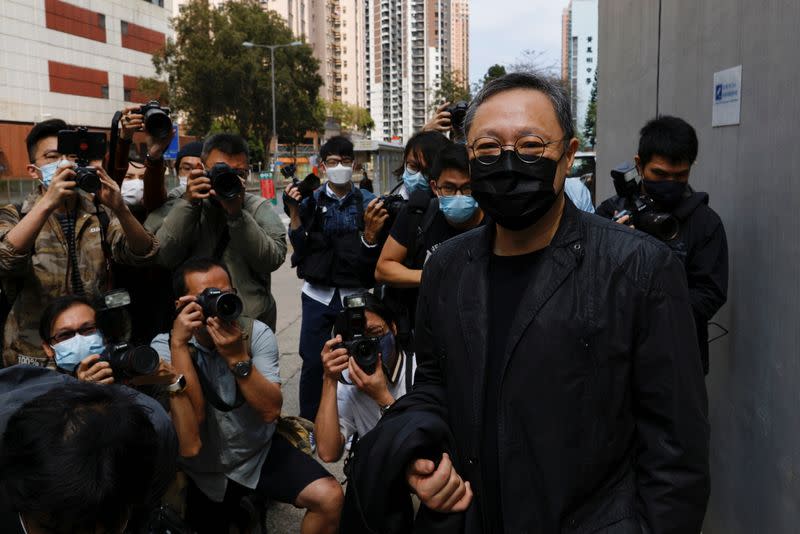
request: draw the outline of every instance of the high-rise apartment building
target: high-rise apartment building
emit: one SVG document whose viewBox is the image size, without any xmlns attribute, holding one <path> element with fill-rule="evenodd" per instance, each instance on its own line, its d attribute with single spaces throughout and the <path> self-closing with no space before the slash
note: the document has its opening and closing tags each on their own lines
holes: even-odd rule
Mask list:
<svg viewBox="0 0 800 534">
<path fill-rule="evenodd" d="M 571 91 L 573 119 L 577 128 L 581 131 L 584 126 L 597 66 L 598 53 L 598 0 L 571 0 L 563 15 L 562 42 L 562 75 L 568 82 Z"/>
<path fill-rule="evenodd" d="M 388 141 L 403 142 L 423 127 L 435 106 L 435 93 L 440 88 L 442 70 L 451 69 L 451 0 L 365 0 L 365 30 L 366 42 L 365 53 L 367 106 L 376 125 L 372 138 Z"/>
<path fill-rule="evenodd" d="M 171 0 L 107 0 L 100 2 L 85 0 L 3 0 L 0 4 L 0 142 L 6 174 L 24 177 L 26 160 L 23 139 L 32 124 L 48 118 L 61 118 L 72 124 L 108 128 L 114 112 L 143 99 L 137 90 L 137 78 L 155 76 L 151 55 L 163 47 L 169 30 L 169 18 L 172 13 Z"/>
<path fill-rule="evenodd" d="M 451 0 L 451 21 L 450 25 L 451 29 L 451 63 L 450 67 L 453 74 L 458 78 L 464 81 L 466 87 L 469 83 L 469 0 Z"/>
</svg>

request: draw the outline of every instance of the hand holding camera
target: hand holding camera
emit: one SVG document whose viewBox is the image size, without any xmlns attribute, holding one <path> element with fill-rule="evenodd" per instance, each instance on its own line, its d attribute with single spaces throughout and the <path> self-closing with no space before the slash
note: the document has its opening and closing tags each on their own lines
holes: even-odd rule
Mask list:
<svg viewBox="0 0 800 534">
<path fill-rule="evenodd" d="M 376 198 L 369 203 L 365 212 L 364 217 L 365 226 L 364 233 L 364 240 L 371 244 L 376 244 L 378 236 L 389 217 L 388 211 L 384 207 L 382 199 Z"/>
<path fill-rule="evenodd" d="M 121 193 L 120 186 L 108 176 L 104 169 L 98 168 L 96 171 L 100 181 L 100 187 L 96 194 L 100 202 L 114 213 L 117 214 L 127 209 Z"/>
<path fill-rule="evenodd" d="M 178 299 L 178 306 L 180 311 L 174 321 L 171 336 L 171 342 L 180 345 L 186 345 L 194 335 L 196 331 L 204 326 L 205 317 L 201 305 L 196 302 L 196 297 L 191 295 L 183 296 Z"/>
<path fill-rule="evenodd" d="M 114 383 L 114 374 L 109 361 L 101 361 L 101 355 L 95 354 L 87 357 L 80 362 L 76 371 L 76 377 L 82 381 L 109 385 Z"/>
<path fill-rule="evenodd" d="M 238 323 L 225 321 L 218 317 L 210 317 L 206 322 L 208 332 L 215 345 L 217 351 L 228 363 L 233 363 L 247 357 L 247 350 L 244 343 L 243 332 Z"/>
<path fill-rule="evenodd" d="M 446 133 L 452 128 L 451 115 L 449 110 L 450 102 L 446 102 L 437 108 L 435 116 L 423 127 L 423 131 L 437 131 L 442 133 Z"/>
<path fill-rule="evenodd" d="M 389 391 L 380 356 L 379 356 L 373 373 L 368 373 L 359 367 L 358 363 L 355 358 L 350 358 L 348 362 L 349 376 L 350 381 L 360 390 L 366 394 L 380 406 L 387 406 L 392 404 L 395 400 Z"/>
<path fill-rule="evenodd" d="M 347 349 L 342 346 L 343 339 L 340 334 L 327 341 L 323 347 L 321 354 L 324 376 L 331 379 L 337 380 L 341 377 L 341 373 L 349 367 L 349 361 L 350 357 Z"/>
<path fill-rule="evenodd" d="M 53 178 L 44 195 L 42 201 L 49 211 L 54 211 L 66 201 L 70 198 L 76 195 L 75 188 L 77 184 L 74 180 L 76 175 L 72 164 L 66 162 L 64 166 L 59 169 Z"/>
<path fill-rule="evenodd" d="M 120 121 L 120 138 L 126 140 L 131 140 L 136 132 L 141 131 L 144 125 L 143 116 L 139 112 L 140 106 L 134 106 L 130 107 L 127 107 L 122 110 L 123 115 Z"/>
</svg>

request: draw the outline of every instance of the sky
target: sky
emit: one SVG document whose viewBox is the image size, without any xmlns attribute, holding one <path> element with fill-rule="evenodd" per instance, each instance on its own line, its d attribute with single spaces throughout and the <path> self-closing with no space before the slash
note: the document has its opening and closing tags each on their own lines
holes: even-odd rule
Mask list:
<svg viewBox="0 0 800 534">
<path fill-rule="evenodd" d="M 497 63 L 505 65 L 515 62 L 525 49 L 533 49 L 544 53 L 542 60 L 560 69 L 561 57 L 561 17 L 563 9 L 569 0 L 470 0 L 470 80 L 474 83 L 482 78 L 489 67 Z"/>
</svg>

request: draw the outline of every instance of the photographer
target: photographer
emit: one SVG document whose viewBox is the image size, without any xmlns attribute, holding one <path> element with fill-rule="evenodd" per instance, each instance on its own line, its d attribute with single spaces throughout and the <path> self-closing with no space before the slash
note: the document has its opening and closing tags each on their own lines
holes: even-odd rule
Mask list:
<svg viewBox="0 0 800 534">
<path fill-rule="evenodd" d="M 428 258 L 440 244 L 449 239 L 486 223 L 484 214 L 471 195 L 468 156 L 465 146 L 451 143 L 440 151 L 433 163 L 430 173 L 432 189 L 436 197 L 430 201 L 421 217 L 414 217 L 405 210 L 401 211 L 382 250 L 376 269 L 376 280 L 393 288 L 410 289 L 405 291 L 387 291 L 393 306 L 400 316 L 399 321 L 402 334 L 408 335 L 413 324 L 417 298 L 417 289 L 420 284 L 423 266 Z M 417 224 L 410 228 L 410 219 Z"/>
<path fill-rule="evenodd" d="M 147 151 L 143 165 L 142 184 L 139 205 L 148 213 L 162 206 L 167 200 L 165 177 L 166 166 L 163 155 L 171 143 L 174 133 L 170 126 L 168 133 L 165 127 L 162 135 L 156 135 L 146 130 L 144 116 L 140 113 L 142 105 L 126 108 L 122 110 L 119 124 L 120 130 L 119 142 L 114 157 L 114 179 L 122 188 L 125 175 L 130 172 L 129 161 L 129 156 L 135 132 L 142 132 L 146 133 L 146 143 Z M 161 122 L 168 121 L 168 117 Z"/>
<path fill-rule="evenodd" d="M 108 344 L 99 326 L 96 309 L 82 296 L 64 296 L 53 300 L 43 311 L 39 326 L 43 350 L 53 361 L 58 371 L 74 376 L 80 381 L 110 385 L 119 380 L 132 386 L 155 385 L 165 387 L 169 398 L 169 410 L 178 436 L 180 456 L 188 457 L 196 455 L 200 447 L 200 441 L 193 409 L 185 393 L 184 379 L 167 362 L 160 360 L 154 373 L 127 377 L 123 370 L 115 370 L 107 349 Z"/>
<path fill-rule="evenodd" d="M 162 245 L 157 258 L 159 264 L 172 270 L 192 256 L 207 256 L 224 262 L 231 273 L 233 282 L 240 290 L 245 306 L 244 315 L 261 320 L 274 330 L 277 316 L 275 301 L 271 293 L 271 273 L 283 264 L 286 252 L 285 227 L 269 202 L 258 196 L 245 192 L 244 182 L 249 173 L 249 151 L 246 141 L 242 137 L 232 134 L 218 134 L 209 138 L 203 145 L 202 157 L 204 168 L 194 169 L 189 173 L 186 192 L 182 197 L 169 202 L 148 216 L 146 227 L 155 233 Z"/>
<path fill-rule="evenodd" d="M 325 343 L 321 355 L 324 371 L 323 386 L 320 407 L 315 420 L 315 432 L 320 460 L 333 463 L 340 458 L 347 440 L 364 435 L 374 427 L 386 409 L 410 389 L 415 368 L 413 355 L 403 351 L 396 341 L 397 327 L 390 309 L 372 294 L 366 293 L 362 295 L 365 301 L 363 332 L 365 336 L 379 339 L 379 355 L 373 373 L 360 367 L 356 356 L 352 356 L 342 344 L 348 334 L 349 320 L 344 311 L 338 334 L 332 339 Z M 338 383 L 341 377 L 350 382 L 346 385 Z"/>
<path fill-rule="evenodd" d="M 63 120 L 55 119 L 36 124 L 26 138 L 30 163 L 28 173 L 42 184 L 20 206 L 8 205 L 0 208 L 0 275 L 3 279 L 3 289 L 12 306 L 5 325 L 3 358 L 6 366 L 20 362 L 45 366 L 48 360 L 38 341 L 37 327 L 42 303 L 60 295 L 75 294 L 97 299 L 108 287 L 110 282 L 110 266 L 112 262 L 141 265 L 151 262 L 158 251 L 158 240 L 141 226 L 124 202 L 119 187 L 100 167 L 94 168 L 100 187 L 93 200 L 90 194 L 77 187 L 75 165 L 68 158 L 74 155 L 58 153 L 59 132 L 69 128 Z"/>
<path fill-rule="evenodd" d="M 293 446 L 275 430 L 282 404 L 276 337 L 262 321 L 235 317 L 242 306 L 233 292 L 231 279 L 225 264 L 210 259 L 198 258 L 187 261 L 175 271 L 173 282 L 177 315 L 170 333 L 157 336 L 151 346 L 186 377 L 186 391 L 193 407 L 203 445 L 197 457 L 181 460 L 181 467 L 191 480 L 187 498 L 187 522 L 200 533 L 228 532 L 232 509 L 241 496 L 251 493 L 308 509 L 300 532 L 336 532 L 342 500 L 342 488 L 316 461 Z"/>
<path fill-rule="evenodd" d="M 676 238 L 666 242 L 678 258 L 682 259 L 688 283 L 690 300 L 695 321 L 703 368 L 707 375 L 709 370 L 708 335 L 708 323 L 726 301 L 728 280 L 728 256 L 726 235 L 721 219 L 709 205 L 709 194 L 694 191 L 689 184 L 690 171 L 698 153 L 698 141 L 694 128 L 682 119 L 663 115 L 647 123 L 641 130 L 638 153 L 635 157 L 636 168 L 641 179 L 641 194 L 649 196 L 654 201 L 656 210 L 669 214 L 677 220 L 679 228 Z M 610 219 L 626 209 L 626 199 L 616 195 L 600 204 L 597 214 Z M 617 221 L 624 224 L 631 224 L 630 216 L 624 216 Z"/>
<path fill-rule="evenodd" d="M 342 308 L 342 299 L 349 295 L 360 293 L 374 285 L 374 270 L 380 250 L 378 240 L 388 215 L 381 201 L 371 193 L 354 187 L 352 180 L 354 153 L 353 145 L 346 137 L 332 137 L 320 149 L 321 168 L 329 181 L 304 199 L 295 185 L 287 187 L 285 201 L 290 217 L 290 239 L 293 245 L 292 266 L 297 268 L 298 277 L 305 280 L 302 290 L 302 320 L 299 349 L 303 363 L 300 382 L 300 416 L 310 420 L 315 418 L 319 406 L 323 371 L 319 355 Z"/>
<path fill-rule="evenodd" d="M 202 167 L 203 162 L 201 158 L 203 145 L 203 141 L 194 141 L 186 144 L 178 151 L 175 162 L 175 167 L 179 182 L 178 186 L 169 192 L 168 196 L 171 198 L 176 198 L 181 196 L 185 193 L 188 180 L 191 171 Z"/>
<path fill-rule="evenodd" d="M 93 534 L 99 532 L 152 532 L 143 530 L 151 512 L 157 505 L 175 474 L 176 438 L 167 414 L 155 400 L 129 389 L 77 382 L 74 378 L 39 368 L 16 366 L 0 371 L 0 432 L 3 436 L 0 452 L 0 529 L 5 534 Z"/>
</svg>

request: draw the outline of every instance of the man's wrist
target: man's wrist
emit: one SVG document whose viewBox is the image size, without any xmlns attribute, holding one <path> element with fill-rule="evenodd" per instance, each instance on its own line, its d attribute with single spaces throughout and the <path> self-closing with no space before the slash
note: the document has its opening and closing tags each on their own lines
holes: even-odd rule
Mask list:
<svg viewBox="0 0 800 534">
<path fill-rule="evenodd" d="M 369 248 L 373 248 L 377 246 L 376 239 L 375 235 L 367 232 L 363 232 L 361 236 L 362 244 Z"/>
</svg>

